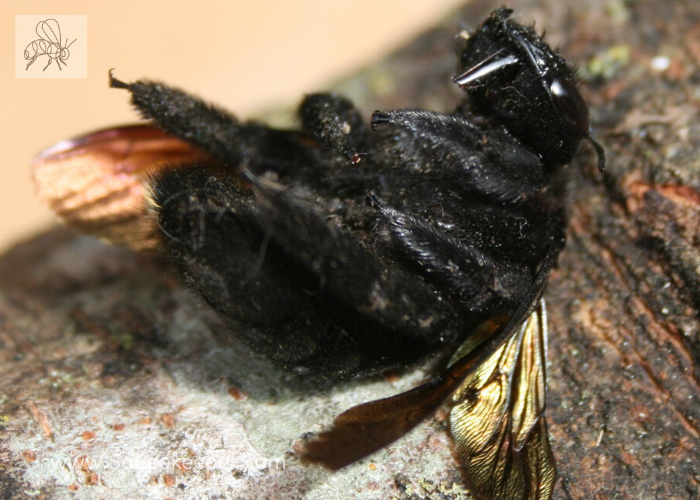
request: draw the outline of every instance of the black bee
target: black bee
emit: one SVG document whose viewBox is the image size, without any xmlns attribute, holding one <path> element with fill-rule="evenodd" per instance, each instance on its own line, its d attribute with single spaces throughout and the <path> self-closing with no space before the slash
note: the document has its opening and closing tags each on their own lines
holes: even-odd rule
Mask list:
<svg viewBox="0 0 700 500">
<path fill-rule="evenodd" d="M 470 98 L 451 115 L 421 110 L 375 111 L 369 128 L 351 102 L 335 94 L 308 95 L 299 107 L 300 130 L 276 130 L 256 122 L 242 123 L 228 113 L 172 87 L 144 80 L 128 84 L 110 76 L 110 86 L 130 91 L 133 105 L 154 124 L 105 130 L 55 146 L 40 155 L 35 173 L 40 193 L 69 224 L 112 241 L 166 255 L 184 279 L 250 347 L 271 360 L 293 370 L 338 378 L 363 376 L 410 365 L 429 355 L 451 349 L 457 352 L 443 375 L 407 393 L 353 408 L 338 417 L 332 428 L 309 443 L 303 459 L 338 469 L 399 438 L 451 397 L 451 430 L 467 484 L 478 499 L 547 499 L 556 478 L 544 417 L 545 392 L 546 320 L 542 292 L 566 238 L 565 169 L 583 138 L 596 147 L 601 171 L 605 163 L 603 149 L 591 139 L 588 108 L 576 87 L 574 72 L 532 29 L 509 20 L 510 8 L 495 10 L 465 42 L 454 81 Z"/>
<path fill-rule="evenodd" d="M 60 27 L 58 23 L 55 19 L 48 19 L 38 23 L 35 30 L 39 38 L 29 43 L 25 49 L 24 54 L 24 58 L 29 61 L 25 70 L 35 62 L 38 57 L 44 55 L 48 55 L 48 62 L 42 71 L 45 71 L 55 59 L 58 69 L 62 70 L 61 63 L 67 65 L 66 61 L 70 56 L 69 48 L 77 39 L 69 44 L 67 38 L 63 46 Z"/>
</svg>

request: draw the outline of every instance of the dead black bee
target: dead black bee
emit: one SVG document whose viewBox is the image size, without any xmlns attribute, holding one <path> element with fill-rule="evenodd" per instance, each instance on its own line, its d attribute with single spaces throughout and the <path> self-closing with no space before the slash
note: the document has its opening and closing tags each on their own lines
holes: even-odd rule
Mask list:
<svg viewBox="0 0 700 500">
<path fill-rule="evenodd" d="M 38 23 L 35 30 L 39 38 L 29 43 L 25 49 L 24 54 L 25 60 L 29 61 L 25 70 L 34 63 L 37 58 L 43 55 L 48 55 L 48 62 L 42 71 L 45 71 L 55 59 L 58 69 L 62 70 L 61 63 L 67 65 L 66 61 L 70 56 L 69 48 L 77 39 L 69 44 L 67 38 L 63 47 L 60 27 L 58 23 L 55 19 L 48 19 Z"/>
<path fill-rule="evenodd" d="M 68 223 L 93 234 L 140 249 L 157 249 L 170 259 L 185 281 L 256 351 L 287 368 L 347 379 L 407 366 L 433 353 L 460 346 L 443 375 L 407 393 L 355 407 L 339 416 L 331 429 L 309 444 L 303 459 L 338 469 L 398 439 L 452 396 L 451 430 L 468 485 L 479 499 L 547 499 L 556 478 L 544 417 L 545 391 L 546 321 L 542 292 L 564 242 L 566 222 L 564 165 L 571 160 L 582 138 L 591 142 L 599 154 L 599 169 L 604 169 L 603 149 L 590 138 L 588 108 L 577 89 L 573 70 L 532 29 L 510 21 L 511 9 L 498 9 L 465 41 L 455 82 L 469 94 L 469 103 L 450 115 L 420 110 L 375 111 L 369 129 L 350 101 L 333 94 L 308 95 L 299 107 L 300 131 L 275 130 L 257 123 L 241 123 L 228 113 L 163 84 L 141 80 L 127 85 L 110 75 L 110 86 L 129 90 L 135 107 L 155 125 L 110 129 L 54 146 L 39 157 L 35 173 L 39 192 Z"/>
</svg>

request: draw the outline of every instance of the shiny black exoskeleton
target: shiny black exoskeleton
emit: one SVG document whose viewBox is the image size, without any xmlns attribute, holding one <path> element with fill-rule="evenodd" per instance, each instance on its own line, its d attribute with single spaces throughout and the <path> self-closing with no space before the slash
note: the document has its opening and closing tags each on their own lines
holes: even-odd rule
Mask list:
<svg viewBox="0 0 700 500">
<path fill-rule="evenodd" d="M 249 346 L 266 357 L 289 368 L 346 378 L 406 366 L 447 346 L 458 346 L 481 322 L 498 313 L 512 311 L 531 293 L 539 267 L 548 255 L 550 263 L 563 246 L 566 220 L 562 166 L 570 161 L 581 139 L 590 139 L 588 110 L 577 89 L 572 69 L 530 29 L 508 20 L 511 10 L 499 9 L 465 42 L 455 82 L 469 94 L 469 102 L 450 115 L 421 110 L 376 111 L 369 127 L 349 101 L 332 93 L 306 96 L 299 109 L 300 131 L 279 131 L 257 123 L 242 123 L 224 111 L 165 85 L 144 81 L 127 84 L 112 78 L 113 87 L 128 88 L 139 111 L 162 129 L 207 151 L 216 160 L 212 163 L 166 167 L 153 176 L 151 186 L 153 207 L 165 251 L 189 286 L 196 290 Z"/>
</svg>

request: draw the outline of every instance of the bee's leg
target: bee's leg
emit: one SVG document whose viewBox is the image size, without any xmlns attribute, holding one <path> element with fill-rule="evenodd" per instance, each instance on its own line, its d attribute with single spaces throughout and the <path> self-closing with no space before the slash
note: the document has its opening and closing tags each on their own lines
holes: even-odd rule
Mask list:
<svg viewBox="0 0 700 500">
<path fill-rule="evenodd" d="M 359 163 L 369 150 L 370 135 L 369 130 L 363 122 L 361 114 L 347 98 L 334 94 L 320 93 L 306 96 L 299 108 L 298 112 L 304 132 L 319 143 L 323 149 L 335 151 L 342 154 L 353 164 Z"/>
<path fill-rule="evenodd" d="M 273 129 L 257 123 L 241 123 L 231 114 L 182 91 L 160 83 L 137 81 L 128 85 L 110 75 L 110 86 L 129 90 L 132 95 L 132 102 L 145 118 L 153 120 L 161 129 L 204 150 L 233 170 L 244 168 L 259 176 L 269 173 L 282 180 L 313 188 L 316 192 L 329 195 L 354 189 L 362 197 L 366 192 L 362 179 L 369 176 L 364 170 L 348 168 L 348 160 L 358 161 L 362 158 L 367 136 L 372 135 L 360 124 L 360 117 L 349 102 L 339 97 L 326 95 L 309 96 L 301 107 L 302 120 L 307 128 L 307 137 L 300 133 Z M 319 148 L 310 143 L 308 136 L 330 149 L 338 158 L 321 158 Z M 349 123 L 350 133 L 344 134 L 348 127 Z"/>
<path fill-rule="evenodd" d="M 539 192 L 543 182 L 543 168 L 541 160 L 534 154 L 513 141 L 511 137 L 500 131 L 483 131 L 464 118 L 427 111 L 401 110 L 375 112 L 372 117 L 372 128 L 376 130 L 385 127 L 395 127 L 406 131 L 393 146 L 399 151 L 401 163 L 411 162 L 411 156 L 417 156 L 414 163 L 421 164 L 426 153 L 432 156 L 436 167 L 431 173 L 438 183 L 442 179 L 449 182 L 459 178 L 461 184 L 454 185 L 454 190 L 485 195 L 497 202 L 516 203 L 526 199 Z"/>
<path fill-rule="evenodd" d="M 394 209 L 384 204 L 379 198 L 372 194 L 370 198 L 388 223 L 391 236 L 406 258 L 416 266 L 426 279 L 452 291 L 467 309 L 474 311 L 509 310 L 514 309 L 524 297 L 532 283 L 533 273 L 527 266 L 500 261 L 487 255 L 467 242 L 449 237 L 439 228 L 418 217 Z"/>
<path fill-rule="evenodd" d="M 236 169 L 243 166 L 259 175 L 271 171 L 281 177 L 292 171 L 313 168 L 316 161 L 309 149 L 299 139 L 298 134 L 287 131 L 275 130 L 254 122 L 242 123 L 226 110 L 207 103 L 181 90 L 159 83 L 141 80 L 128 84 L 113 77 L 110 72 L 110 85 L 115 88 L 124 88 L 132 93 L 132 104 L 140 111 L 144 118 L 153 120 L 159 128 L 204 150 L 229 168 Z"/>
<path fill-rule="evenodd" d="M 256 127 L 245 127 L 232 115 L 222 109 L 207 103 L 181 90 L 160 83 L 142 80 L 127 84 L 113 77 L 110 70 L 110 87 L 121 88 L 131 91 L 131 102 L 146 119 L 153 120 L 158 127 L 175 136 L 191 143 L 207 151 L 217 159 L 226 163 L 237 165 L 244 156 L 245 138 L 256 134 Z"/>
<path fill-rule="evenodd" d="M 386 270 L 377 257 L 363 248 L 351 234 L 330 226 L 322 216 L 306 205 L 249 173 L 248 180 L 254 184 L 254 189 L 225 169 L 190 166 L 186 168 L 171 167 L 163 170 L 153 178 L 152 198 L 163 243 L 186 283 L 195 289 L 252 349 L 284 365 L 340 377 L 372 373 L 406 365 L 438 350 L 447 343 L 455 344 L 471 320 L 465 312 L 438 296 L 434 289 L 414 274 L 398 269 Z"/>
</svg>

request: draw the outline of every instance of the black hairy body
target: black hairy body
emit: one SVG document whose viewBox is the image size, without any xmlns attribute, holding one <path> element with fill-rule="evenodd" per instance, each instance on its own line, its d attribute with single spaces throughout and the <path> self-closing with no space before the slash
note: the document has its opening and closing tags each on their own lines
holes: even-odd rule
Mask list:
<svg viewBox="0 0 700 500">
<path fill-rule="evenodd" d="M 149 173 L 146 185 L 151 224 L 146 228 L 161 254 L 174 264 L 183 278 L 253 350 L 291 370 L 336 378 L 363 376 L 410 365 L 431 354 L 459 351 L 444 375 L 404 395 L 356 407 L 338 418 L 333 429 L 311 445 L 305 459 L 337 469 L 400 437 L 454 393 L 453 435 L 471 487 L 478 498 L 548 498 L 555 479 L 544 419 L 544 359 L 546 347 L 546 318 L 541 297 L 550 271 L 564 245 L 566 222 L 566 168 L 582 139 L 588 139 L 598 151 L 601 171 L 605 162 L 602 148 L 590 138 L 588 109 L 578 91 L 573 70 L 532 29 L 509 21 L 509 9 L 498 9 L 465 41 L 455 81 L 469 96 L 451 115 L 422 110 L 376 111 L 368 124 L 349 100 L 334 94 L 309 94 L 299 106 L 299 130 L 277 130 L 258 123 L 242 123 L 227 112 L 172 87 L 144 80 L 126 84 L 109 75 L 111 86 L 129 90 L 135 107 L 161 130 L 203 153 L 188 152 L 189 162 L 169 163 Z M 127 128 L 114 133 L 131 141 L 166 140 L 149 129 Z M 107 131 L 82 140 L 96 150 L 113 140 Z M 492 403 L 486 387 L 496 384 L 505 392 Z M 114 231 L 112 239 L 129 242 Z"/>
<path fill-rule="evenodd" d="M 477 109 L 479 122 L 463 112 L 447 115 L 424 111 L 393 111 L 374 114 L 371 132 L 350 102 L 334 94 L 309 95 L 300 106 L 301 132 L 273 130 L 255 123 L 241 123 L 226 113 L 165 85 L 138 82 L 128 85 L 135 105 L 161 128 L 208 151 L 225 168 L 201 166 L 162 169 L 153 179 L 153 199 L 165 246 L 184 277 L 255 350 L 287 367 L 344 377 L 367 374 L 408 365 L 447 346 L 457 346 L 482 320 L 502 310 L 513 310 L 524 297 L 546 252 L 563 246 L 565 215 L 561 164 L 543 161 L 541 150 L 511 136 L 506 120 L 483 114 L 489 109 Z M 581 138 L 579 130 L 554 130 L 567 136 L 568 158 Z M 462 69 L 473 62 L 462 56 Z"/>
</svg>

